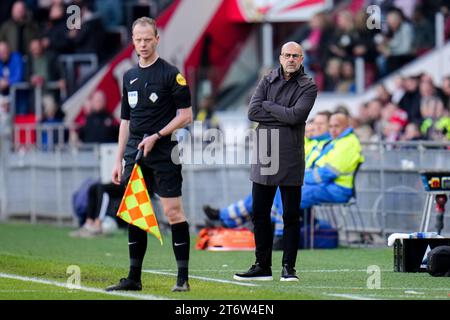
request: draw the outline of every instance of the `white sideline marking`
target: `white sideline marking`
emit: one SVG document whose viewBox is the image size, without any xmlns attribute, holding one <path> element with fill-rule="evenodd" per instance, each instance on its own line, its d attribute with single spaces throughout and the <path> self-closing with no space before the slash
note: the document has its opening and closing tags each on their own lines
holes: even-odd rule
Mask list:
<svg viewBox="0 0 450 320">
<path fill-rule="evenodd" d="M 341 294 L 325 293 L 325 295 L 334 297 L 338 297 L 343 298 L 355 300 L 379 300 L 379 299 L 363 296 L 351 294 Z"/>
<path fill-rule="evenodd" d="M 255 287 L 253 286 L 258 286 L 260 285 L 249 283 L 244 283 L 236 281 L 225 280 L 221 279 L 211 278 L 206 277 L 189 275 L 189 278 L 191 278 L 206 281 L 223 283 L 239 285 L 244 286 L 250 286 Z M 177 274 L 175 273 L 161 271 L 155 270 L 142 270 L 143 272 L 157 274 L 164 275 L 177 276 Z"/>
<path fill-rule="evenodd" d="M 11 274 L 0 273 L 0 278 L 4 278 L 37 283 L 56 286 L 64 288 L 68 290 L 78 290 L 82 291 L 98 293 L 115 296 L 128 297 L 139 299 L 150 300 L 167 300 L 168 298 L 161 297 L 153 295 L 144 294 L 140 294 L 121 292 L 108 292 L 101 289 L 90 287 L 81 286 L 77 288 L 68 288 L 67 283 L 50 280 L 31 277 L 28 277 Z"/>
</svg>

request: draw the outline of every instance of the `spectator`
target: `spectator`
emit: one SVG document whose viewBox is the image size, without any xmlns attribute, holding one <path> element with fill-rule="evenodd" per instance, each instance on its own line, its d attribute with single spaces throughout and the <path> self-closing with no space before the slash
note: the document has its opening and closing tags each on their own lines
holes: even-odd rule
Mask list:
<svg viewBox="0 0 450 320">
<path fill-rule="evenodd" d="M 19 82 L 23 80 L 23 64 L 21 55 L 17 52 L 11 52 L 8 43 L 0 40 L 0 94 L 4 102 L 9 100 L 9 95 L 10 87 L 14 84 Z M 26 104 L 24 107 L 21 103 L 19 110 L 16 111 L 20 114 L 26 113 Z"/>
<path fill-rule="evenodd" d="M 90 100 L 91 108 L 91 112 L 87 115 L 85 124 L 79 131 L 79 139 L 85 143 L 106 143 L 117 142 L 118 132 L 118 126 L 116 121 L 110 113 L 106 109 L 107 104 L 106 97 L 103 91 L 98 90 L 94 92 Z"/>
<path fill-rule="evenodd" d="M 93 11 L 93 6 L 91 1 L 81 1 L 81 29 L 74 29 L 69 31 L 68 36 L 72 43 L 76 53 L 85 53 L 96 54 L 100 61 L 102 61 L 106 53 L 102 51 L 102 49 L 105 37 L 105 29 L 99 15 Z"/>
<path fill-rule="evenodd" d="M 59 3 L 55 3 L 51 5 L 49 12 L 49 19 L 47 25 L 44 30 L 43 35 L 43 45 L 44 49 L 48 52 L 50 56 L 54 59 L 61 54 L 73 53 L 73 48 L 71 42 L 68 37 L 68 31 L 65 18 L 65 8 L 63 4 Z"/>
<path fill-rule="evenodd" d="M 330 55 L 343 59 L 351 59 L 353 56 L 353 50 L 356 43 L 357 35 L 355 28 L 353 16 L 350 11 L 342 11 L 337 14 L 337 22 L 336 20 L 337 27 L 333 38 L 329 47 Z"/>
<path fill-rule="evenodd" d="M 26 68 L 25 77 L 27 81 L 31 83 L 33 87 L 40 87 L 45 86 L 46 83 L 57 80 L 59 92 L 54 94 L 55 98 L 59 101 L 61 100 L 61 91 L 65 90 L 66 86 L 65 80 L 62 76 L 63 72 L 61 66 L 56 59 L 54 59 L 45 51 L 42 40 L 37 37 L 30 42 L 30 54 Z"/>
<path fill-rule="evenodd" d="M 67 137 L 67 133 L 62 126 L 64 117 L 64 113 L 60 109 L 52 95 L 47 94 L 42 97 L 43 116 L 40 122 L 42 130 L 41 141 L 43 151 L 44 150 L 51 151 L 56 144 L 61 144 L 65 141 Z"/>
<path fill-rule="evenodd" d="M 201 121 L 204 129 L 220 129 L 219 122 L 214 112 L 215 104 L 215 98 L 211 95 L 209 95 L 204 97 L 200 100 L 199 109 L 195 117 L 195 121 Z"/>
<path fill-rule="evenodd" d="M 383 76 L 394 71 L 410 61 L 412 59 L 413 39 L 413 29 L 410 23 L 404 19 L 402 12 L 397 9 L 393 9 L 388 13 L 387 18 L 388 32 L 384 36 L 381 43 L 377 47 L 378 51 L 382 54 L 378 60 L 378 66 Z"/>
<path fill-rule="evenodd" d="M 50 62 L 47 56 L 45 55 L 40 39 L 35 38 L 30 41 L 29 50 L 30 54 L 27 62 L 25 75 L 27 81 L 31 83 L 32 86 L 37 86 L 41 87 L 49 80 L 50 76 L 49 74 L 50 70 L 49 64 Z"/>
<path fill-rule="evenodd" d="M 448 76 L 444 78 L 442 86 L 442 90 L 444 97 L 444 105 L 446 109 L 450 110 L 450 76 Z"/>
<path fill-rule="evenodd" d="M 335 91 L 339 82 L 341 79 L 341 73 L 340 75 L 341 67 L 341 60 L 337 58 L 332 58 L 328 60 L 325 72 L 324 91 Z"/>
<path fill-rule="evenodd" d="M 13 4 L 11 12 L 11 17 L 8 21 L 4 22 L 0 28 L 0 40 L 8 43 L 12 51 L 17 51 L 23 55 L 28 54 L 28 45 L 33 38 L 37 36 L 38 30 L 38 26 L 27 13 L 27 8 L 24 1 L 18 1 Z"/>
<path fill-rule="evenodd" d="M 413 24 L 413 31 L 414 35 L 413 42 L 413 50 L 416 55 L 421 55 L 434 47 L 435 43 L 434 29 L 433 25 L 424 15 L 420 6 L 415 8 L 413 18 L 412 20 Z"/>
<path fill-rule="evenodd" d="M 98 182 L 91 185 L 88 190 L 86 219 L 80 229 L 68 233 L 71 237 L 86 238 L 90 238 L 102 235 L 104 230 L 102 228 L 102 221 L 106 218 L 109 204 L 111 199 L 121 199 L 125 191 L 123 185 L 116 185 L 112 183 L 103 184 Z"/>
<path fill-rule="evenodd" d="M 347 106 L 345 105 L 337 105 L 333 113 L 341 113 L 349 117 L 349 121 L 352 121 L 352 119 L 350 119 L 351 116 Z M 328 116 L 331 116 L 331 112 L 330 115 Z"/>
<path fill-rule="evenodd" d="M 314 120 L 313 118 L 309 120 L 308 120 L 305 125 L 305 138 L 309 139 L 315 136 L 315 129 Z M 309 153 L 305 151 L 305 155 Z M 306 150 L 306 147 L 305 148 Z"/>
<path fill-rule="evenodd" d="M 375 99 L 368 102 L 364 114 L 367 118 L 363 119 L 363 123 L 367 124 L 372 130 L 372 131 L 376 136 L 380 137 L 381 135 L 382 128 L 381 127 L 381 119 L 383 107 L 383 103 L 379 99 Z"/>
<path fill-rule="evenodd" d="M 394 79 L 394 85 L 395 87 L 392 93 L 391 100 L 394 103 L 399 104 L 399 103 L 404 96 L 406 92 L 405 89 L 405 78 L 401 76 L 396 76 Z"/>
<path fill-rule="evenodd" d="M 391 94 L 383 84 L 380 84 L 376 86 L 376 93 L 377 99 L 379 99 L 383 105 L 387 104 L 391 102 Z"/>
<path fill-rule="evenodd" d="M 305 69 L 312 70 L 310 71 L 315 72 L 321 69 L 320 66 L 324 64 L 328 58 L 328 53 L 322 49 L 328 47 L 330 41 L 332 37 L 332 32 L 328 18 L 326 14 L 321 12 L 314 15 L 311 19 L 309 25 L 310 30 L 307 37 L 301 44 L 304 49 L 305 57 L 304 63 Z"/>
<path fill-rule="evenodd" d="M 449 138 L 446 136 L 447 132 L 450 127 L 448 124 L 448 110 L 445 109 L 442 101 L 436 94 L 433 84 L 429 81 L 422 81 L 420 85 L 421 101 L 420 109 L 422 118 L 423 120 L 420 129 L 422 135 L 428 139 L 439 141 Z"/>
<path fill-rule="evenodd" d="M 377 52 L 375 42 L 375 36 L 380 32 L 377 28 L 371 29 L 367 28 L 368 15 L 365 10 L 361 10 L 356 13 L 355 18 L 355 41 L 352 53 L 354 57 L 362 57 L 365 63 L 366 85 L 370 85 L 376 80 L 378 76 L 376 68 L 376 62 Z"/>
<path fill-rule="evenodd" d="M 432 106 L 433 105 L 442 104 L 442 108 L 444 108 L 443 102 L 438 92 L 431 79 L 424 78 L 426 79 L 422 80 L 421 80 L 419 88 L 420 96 L 421 96 L 420 103 L 421 112 L 424 105 L 428 105 Z M 432 108 L 435 109 L 437 108 Z"/>
<path fill-rule="evenodd" d="M 382 112 L 382 116 L 383 122 L 382 121 L 383 131 L 383 138 L 388 142 L 394 142 L 399 140 L 404 127 L 408 124 L 407 114 L 404 110 L 400 109 L 397 105 L 393 103 L 388 103 L 384 108 Z"/>
<path fill-rule="evenodd" d="M 421 98 L 419 90 L 419 76 L 410 76 L 405 79 L 404 85 L 405 87 L 405 92 L 403 96 L 398 103 L 400 107 L 407 112 L 409 122 L 413 122 L 420 125 L 422 119 L 420 111 L 420 102 Z"/>
<path fill-rule="evenodd" d="M 422 139 L 422 138 L 419 127 L 416 123 L 412 123 L 412 122 L 406 125 L 404 132 L 401 136 L 400 139 L 400 141 L 417 141 Z"/>
<path fill-rule="evenodd" d="M 374 131 L 370 125 L 368 124 L 367 119 L 368 118 L 367 113 L 368 103 L 364 103 L 359 106 L 359 113 L 357 117 L 353 118 L 351 118 L 352 127 L 354 128 L 355 133 L 361 141 L 370 141 L 374 136 Z"/>
<path fill-rule="evenodd" d="M 342 63 L 341 68 L 341 74 L 342 76 L 336 87 L 336 91 L 338 92 L 345 93 L 356 93 L 355 77 L 353 64 L 352 62 L 347 60 Z"/>
<path fill-rule="evenodd" d="M 316 114 L 313 121 L 309 125 L 308 123 L 305 129 L 305 166 L 308 167 L 315 158 L 321 151 L 323 147 L 331 138 L 331 137 L 328 131 L 328 124 L 331 113 L 328 111 L 321 111 Z M 307 136 L 306 132 L 306 128 L 310 131 Z"/>
</svg>

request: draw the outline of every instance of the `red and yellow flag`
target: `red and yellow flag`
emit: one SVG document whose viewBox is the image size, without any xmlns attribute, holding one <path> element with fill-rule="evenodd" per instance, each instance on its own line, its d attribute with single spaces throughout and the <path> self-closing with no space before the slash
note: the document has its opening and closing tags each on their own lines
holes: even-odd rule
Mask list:
<svg viewBox="0 0 450 320">
<path fill-rule="evenodd" d="M 136 226 L 154 235 L 159 240 L 162 246 L 163 243 L 157 220 L 147 189 L 140 166 L 136 163 L 133 169 L 127 186 L 125 192 L 118 210 L 117 215 L 119 217 L 128 223 Z"/>
</svg>

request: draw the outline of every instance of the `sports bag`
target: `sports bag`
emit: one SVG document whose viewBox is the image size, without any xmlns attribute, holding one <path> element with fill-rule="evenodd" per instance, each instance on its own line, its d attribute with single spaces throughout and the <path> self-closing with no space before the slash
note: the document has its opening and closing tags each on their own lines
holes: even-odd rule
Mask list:
<svg viewBox="0 0 450 320">
<path fill-rule="evenodd" d="M 234 229 L 219 227 L 213 227 L 211 228 L 204 228 L 200 230 L 196 242 L 196 249 L 214 251 L 253 251 L 255 248 L 254 233 L 246 228 L 232 228 Z"/>
</svg>

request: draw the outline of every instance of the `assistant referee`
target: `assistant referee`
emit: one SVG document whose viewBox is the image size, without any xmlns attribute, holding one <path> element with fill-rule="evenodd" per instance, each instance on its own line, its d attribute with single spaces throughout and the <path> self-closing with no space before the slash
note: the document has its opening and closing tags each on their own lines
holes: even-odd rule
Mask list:
<svg viewBox="0 0 450 320">
<path fill-rule="evenodd" d="M 141 17 L 132 24 L 132 36 L 134 47 L 139 57 L 139 65 L 126 72 L 123 78 L 123 92 L 121 110 L 121 120 L 119 133 L 118 150 L 115 167 L 112 173 L 112 181 L 116 184 L 127 184 L 139 149 L 143 148 L 144 156 L 141 162 L 141 167 L 147 186 L 152 188 L 160 198 L 164 213 L 172 229 L 172 243 L 178 269 L 177 282 L 171 291 L 189 291 L 188 274 L 189 251 L 190 245 L 189 230 L 182 204 L 182 178 L 180 161 L 171 157 L 178 157 L 177 142 L 171 140 L 172 132 L 192 122 L 192 112 L 190 91 L 185 79 L 176 67 L 159 57 L 156 48 L 159 42 L 158 32 L 155 21 L 147 17 Z M 130 267 L 128 277 L 122 278 L 118 284 L 106 288 L 107 291 L 118 290 L 142 290 L 141 275 L 142 265 L 147 246 L 147 233 L 141 229 L 130 224 L 128 230 Z M 122 168 L 122 159 L 126 161 Z M 144 139 L 145 134 L 149 135 Z"/>
</svg>

